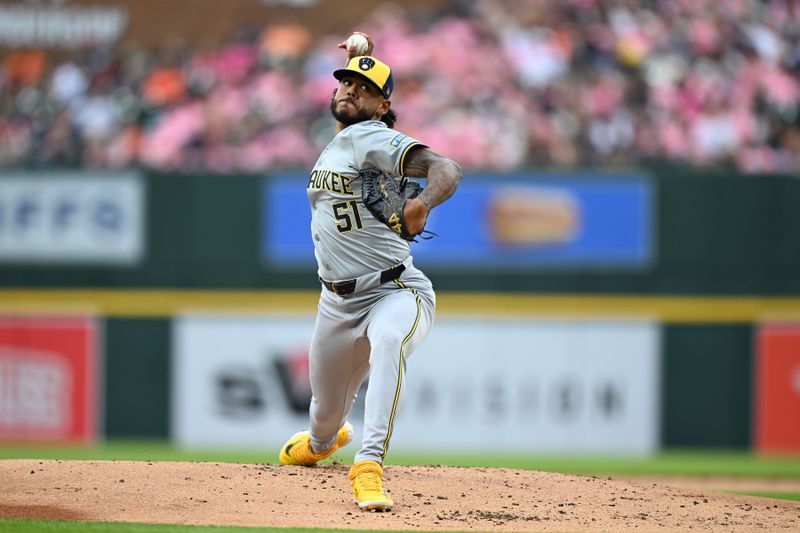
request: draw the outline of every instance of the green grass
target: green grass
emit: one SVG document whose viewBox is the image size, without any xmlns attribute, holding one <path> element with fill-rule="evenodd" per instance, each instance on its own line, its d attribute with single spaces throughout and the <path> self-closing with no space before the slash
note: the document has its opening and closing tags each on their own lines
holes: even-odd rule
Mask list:
<svg viewBox="0 0 800 533">
<path fill-rule="evenodd" d="M 723 476 L 789 478 L 800 478 L 800 456 L 788 457 L 763 457 L 743 451 L 725 451 L 686 450 L 664 452 L 653 457 L 633 458 L 614 456 L 591 457 L 579 456 L 534 456 L 499 454 L 472 455 L 439 453 L 421 454 L 391 454 L 386 464 L 416 465 L 423 464 L 439 464 L 455 466 L 489 466 L 591 475 L 640 475 Z M 275 463 L 277 450 L 233 452 L 229 450 L 184 450 L 173 447 L 162 441 L 113 441 L 97 447 L 31 446 L 0 446 L 0 459 L 24 458 L 43 459 L 182 461 L 201 461 L 247 463 Z M 352 451 L 346 451 L 333 456 L 344 462 L 352 461 Z"/>
<path fill-rule="evenodd" d="M 736 490 L 738 491 L 727 491 L 738 494 L 763 497 L 768 498 L 787 500 L 796 501 L 800 501 L 800 492 L 773 491 Z"/>
<path fill-rule="evenodd" d="M 800 457 L 760 457 L 746 452 L 732 451 L 667 451 L 652 457 L 644 458 L 630 458 L 615 456 L 596 457 L 566 456 L 522 456 L 478 457 L 460 456 L 436 457 L 398 457 L 391 463 L 402 464 L 435 464 L 440 462 L 456 466 L 477 466 L 481 465 L 589 475 L 619 475 L 732 476 L 749 477 L 800 478 Z"/>
<path fill-rule="evenodd" d="M 0 520 L 0 533 L 123 533 L 353 533 L 359 530 L 314 529 L 302 528 L 268 528 L 221 526 L 194 526 L 103 522 L 81 522 L 34 520 Z"/>
</svg>

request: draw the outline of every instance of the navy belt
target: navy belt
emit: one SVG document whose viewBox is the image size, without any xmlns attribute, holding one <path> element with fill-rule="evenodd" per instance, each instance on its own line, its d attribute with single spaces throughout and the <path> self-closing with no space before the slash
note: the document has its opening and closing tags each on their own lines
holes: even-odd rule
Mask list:
<svg viewBox="0 0 800 533">
<path fill-rule="evenodd" d="M 348 295 L 354 292 L 356 287 L 357 279 L 334 282 L 329 282 L 320 278 L 320 280 L 326 288 L 340 296 Z M 380 283 L 382 284 L 399 278 L 406 268 L 404 264 L 400 264 L 396 266 L 380 272 Z"/>
</svg>

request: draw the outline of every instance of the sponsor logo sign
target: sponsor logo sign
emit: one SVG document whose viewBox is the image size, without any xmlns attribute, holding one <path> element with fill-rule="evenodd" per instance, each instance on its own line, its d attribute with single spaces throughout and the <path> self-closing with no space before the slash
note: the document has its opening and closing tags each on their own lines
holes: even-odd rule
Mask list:
<svg viewBox="0 0 800 533">
<path fill-rule="evenodd" d="M 313 319 L 274 319 L 254 317 L 230 317 L 187 315 L 176 319 L 173 327 L 172 438 L 179 443 L 189 445 L 219 444 L 260 446 L 266 443 L 275 444 L 308 424 L 308 411 L 311 395 L 308 379 L 308 347 L 313 329 Z"/>
<path fill-rule="evenodd" d="M 0 3 L 0 46 L 16 47 L 69 48 L 83 47 L 93 44 L 114 44 L 126 30 L 128 23 L 128 12 L 125 7 L 118 5 L 88 5 L 62 0 L 26 0 L 22 1 Z"/>
<path fill-rule="evenodd" d="M 97 436 L 98 400 L 98 384 L 97 329 L 93 320 L 86 318 L 12 317 L 0 317 L 0 441 L 94 441 Z"/>
<path fill-rule="evenodd" d="M 472 176 L 460 185 L 455 202 L 446 202 L 431 212 L 426 227 L 440 235 L 431 241 L 421 240 L 411 248 L 417 265 L 425 267 L 514 269 L 615 269 L 638 270 L 650 267 L 656 259 L 655 224 L 656 186 L 645 176 L 600 176 L 569 174 L 556 177 L 534 174 L 512 179 L 507 176 Z M 278 266 L 314 264 L 314 253 L 309 231 L 311 213 L 303 184 L 309 180 L 307 176 L 296 174 L 266 180 L 263 191 L 262 232 L 262 255 L 266 263 Z"/>
<path fill-rule="evenodd" d="M 790 324 L 763 324 L 758 331 L 756 344 L 755 437 L 755 446 L 761 452 L 800 453 L 800 323 Z"/>
<path fill-rule="evenodd" d="M 74 174 L 20 175 L 0 174 L 0 263 L 18 262 L 33 263 L 104 263 L 130 265 L 140 261 L 144 253 L 144 185 L 137 175 L 87 176 Z"/>
<path fill-rule="evenodd" d="M 566 453 L 615 453 L 648 454 L 657 450 L 660 442 L 659 426 L 660 368 L 659 326 L 649 321 L 478 321 L 460 320 L 437 322 L 425 344 L 409 359 L 407 393 L 392 443 L 393 449 L 460 448 L 472 450 L 492 450 L 496 446 L 498 435 L 502 435 L 504 451 Z"/>
<path fill-rule="evenodd" d="M 505 451 L 650 454 L 659 448 L 660 349 L 658 325 L 648 321 L 551 321 L 543 320 L 481 321 L 440 319 L 422 346 L 408 359 L 402 402 L 391 443 L 392 451 L 448 450 L 479 451 L 494 449 L 501 434 Z M 276 450 L 293 433 L 308 427 L 308 413 L 307 350 L 313 329 L 313 318 L 183 316 L 176 321 L 173 375 L 173 439 L 185 445 L 273 446 Z M 350 417 L 360 435 L 363 414 L 362 393 Z"/>
</svg>

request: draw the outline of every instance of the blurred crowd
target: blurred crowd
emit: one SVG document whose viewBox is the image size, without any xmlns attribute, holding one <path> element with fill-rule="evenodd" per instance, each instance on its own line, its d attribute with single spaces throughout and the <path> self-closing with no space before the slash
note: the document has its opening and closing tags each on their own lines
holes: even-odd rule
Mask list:
<svg viewBox="0 0 800 533">
<path fill-rule="evenodd" d="M 451 3 L 445 11 L 431 12 L 388 4 L 380 6 L 357 29 L 369 33 L 376 43 L 375 54 L 393 67 L 396 85 L 392 106 L 400 116 L 396 127 L 455 160 L 468 170 L 507 171 L 526 168 L 633 167 L 652 161 L 736 168 L 743 172 L 799 171 L 800 159 L 800 2 L 785 0 L 667 0 L 647 2 L 628 0 L 478 0 Z M 147 167 L 181 171 L 257 172 L 309 167 L 334 133 L 328 106 L 336 82 L 330 73 L 344 63 L 344 53 L 335 46 L 347 36 L 314 36 L 302 25 L 284 24 L 243 29 L 214 50 L 198 49 L 170 40 L 155 50 L 122 47 L 87 49 L 57 57 L 38 51 L 19 51 L 5 55 L 0 73 L 0 166 L 79 166 L 89 168 Z"/>
</svg>

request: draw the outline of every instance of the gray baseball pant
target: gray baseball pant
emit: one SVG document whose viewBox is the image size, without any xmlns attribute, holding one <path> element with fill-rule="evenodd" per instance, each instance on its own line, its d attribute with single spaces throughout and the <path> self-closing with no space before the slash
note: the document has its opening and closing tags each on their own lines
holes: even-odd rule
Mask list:
<svg viewBox="0 0 800 533">
<path fill-rule="evenodd" d="M 354 403 L 360 386 L 369 374 L 369 381 L 365 401 L 364 431 L 362 445 L 354 461 L 372 460 L 382 463 L 386 455 L 404 390 L 406 361 L 427 335 L 433 323 L 435 312 L 435 295 L 429 280 L 422 272 L 414 267 L 409 258 L 405 263 L 409 265 L 398 280 L 386 282 L 359 292 L 359 285 L 375 285 L 375 281 L 359 278 L 354 293 L 342 297 L 323 287 L 318 307 L 315 329 L 310 348 L 310 379 L 313 396 L 310 407 L 310 428 L 312 448 L 318 452 L 331 448 Z"/>
</svg>

